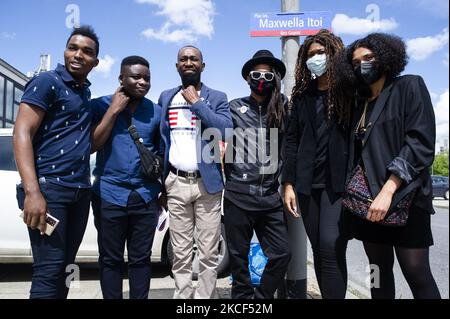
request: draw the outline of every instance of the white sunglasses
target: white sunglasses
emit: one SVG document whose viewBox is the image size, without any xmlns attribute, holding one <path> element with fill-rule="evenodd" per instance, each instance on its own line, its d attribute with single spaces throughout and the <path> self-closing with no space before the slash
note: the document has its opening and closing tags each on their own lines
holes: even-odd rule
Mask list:
<svg viewBox="0 0 450 319">
<path fill-rule="evenodd" d="M 267 81 L 272 81 L 274 78 L 274 74 L 275 73 L 271 72 L 252 71 L 250 73 L 250 77 L 255 80 L 259 80 L 259 79 L 263 78 Z"/>
</svg>

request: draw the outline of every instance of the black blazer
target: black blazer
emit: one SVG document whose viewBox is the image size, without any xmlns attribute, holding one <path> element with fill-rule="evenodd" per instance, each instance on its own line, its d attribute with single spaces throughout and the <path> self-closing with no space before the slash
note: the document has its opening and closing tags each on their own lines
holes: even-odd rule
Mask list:
<svg viewBox="0 0 450 319">
<path fill-rule="evenodd" d="M 282 183 L 292 183 L 295 187 L 296 191 L 306 195 L 310 195 L 312 186 L 317 144 L 315 124 L 316 118 L 316 101 L 317 97 L 315 93 L 316 87 L 313 82 L 309 89 L 299 96 L 293 102 L 292 109 L 289 118 L 287 130 L 285 137 L 284 154 L 284 165 L 282 173 Z M 341 193 L 344 191 L 348 161 L 348 134 L 333 121 L 331 121 L 329 130 L 328 159 L 330 176 L 329 182 L 334 192 Z"/>
<path fill-rule="evenodd" d="M 391 208 L 395 206 L 404 196 L 414 189 L 418 189 L 414 204 L 433 214 L 431 180 L 428 168 L 433 164 L 435 149 L 435 117 L 430 95 L 423 80 L 420 76 L 406 75 L 387 81 L 370 115 L 368 126 L 364 139 L 361 157 L 366 171 L 370 189 L 373 197 L 377 195 L 391 174 L 394 174 L 402 179 L 403 183 L 394 196 Z M 350 144 L 350 159 L 354 159 L 354 127 L 353 125 Z M 359 119 L 353 119 L 354 125 Z M 357 164 L 350 161 L 353 167 Z"/>
</svg>

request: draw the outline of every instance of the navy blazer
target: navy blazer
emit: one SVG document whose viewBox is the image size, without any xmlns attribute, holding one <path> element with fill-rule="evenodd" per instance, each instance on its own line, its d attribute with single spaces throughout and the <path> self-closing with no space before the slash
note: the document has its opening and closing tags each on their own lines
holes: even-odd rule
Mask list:
<svg viewBox="0 0 450 319">
<path fill-rule="evenodd" d="M 226 94 L 208 87 L 202 83 L 200 95 L 200 100 L 192 105 L 190 109 L 201 120 L 201 134 L 197 138 L 197 150 L 198 158 L 201 159 L 198 165 L 203 182 L 208 193 L 213 194 L 222 191 L 224 186 L 220 160 L 220 154 L 218 154 L 219 149 L 208 144 L 214 137 L 208 134 L 202 140 L 202 136 L 206 128 L 216 128 L 215 137 L 224 140 L 225 136 L 225 129 L 233 127 L 228 101 Z M 168 113 L 168 109 L 171 102 L 175 95 L 181 90 L 181 86 L 162 92 L 157 103 L 162 107 L 160 128 L 162 139 L 165 143 L 164 166 L 164 180 L 168 176 L 170 143 L 170 131 Z M 206 149 L 206 152 L 202 151 Z"/>
</svg>

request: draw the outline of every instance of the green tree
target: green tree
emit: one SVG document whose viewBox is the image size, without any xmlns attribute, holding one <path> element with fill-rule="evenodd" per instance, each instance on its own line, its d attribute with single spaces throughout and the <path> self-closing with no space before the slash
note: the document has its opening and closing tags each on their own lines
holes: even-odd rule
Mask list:
<svg viewBox="0 0 450 319">
<path fill-rule="evenodd" d="M 433 167 L 433 172 L 432 170 L 433 175 L 449 176 L 449 152 L 447 151 L 436 155 L 434 160 Z"/>
</svg>

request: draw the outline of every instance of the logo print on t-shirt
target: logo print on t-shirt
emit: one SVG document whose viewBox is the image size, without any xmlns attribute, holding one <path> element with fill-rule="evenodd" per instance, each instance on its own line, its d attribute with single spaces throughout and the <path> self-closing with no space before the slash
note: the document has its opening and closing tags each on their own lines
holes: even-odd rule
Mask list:
<svg viewBox="0 0 450 319">
<path fill-rule="evenodd" d="M 174 109 L 169 110 L 169 121 L 170 129 L 172 130 L 176 129 L 177 130 L 191 130 L 195 129 L 196 125 L 196 121 L 198 120 L 197 116 L 190 111 L 189 107 L 177 107 Z"/>
</svg>

